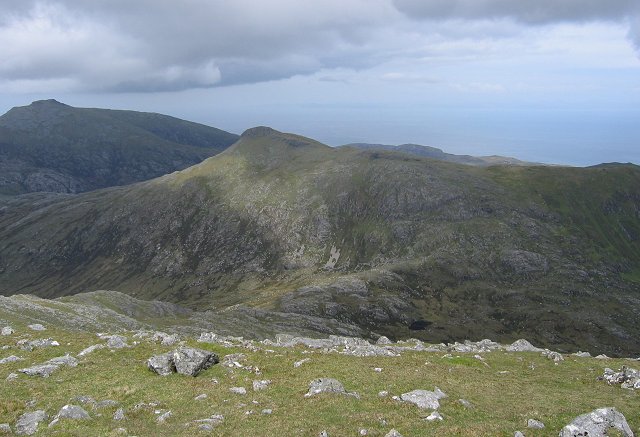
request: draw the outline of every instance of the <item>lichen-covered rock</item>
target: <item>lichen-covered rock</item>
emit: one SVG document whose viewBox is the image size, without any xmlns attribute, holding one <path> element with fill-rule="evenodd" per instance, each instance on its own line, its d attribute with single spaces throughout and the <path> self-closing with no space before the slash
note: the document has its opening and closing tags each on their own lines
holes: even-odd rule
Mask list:
<svg viewBox="0 0 640 437">
<path fill-rule="evenodd" d="M 640 389 L 640 371 L 624 366 L 617 372 L 616 372 L 609 368 L 605 368 L 603 376 L 598 379 L 606 380 L 608 384 L 620 384 L 622 388 L 631 389 Z"/>
<path fill-rule="evenodd" d="M 200 372 L 209 368 L 220 361 L 217 355 L 209 351 L 193 348 L 183 347 L 175 350 L 172 355 L 173 363 L 177 373 L 196 377 Z"/>
<path fill-rule="evenodd" d="M 37 430 L 40 423 L 48 419 L 48 416 L 46 412 L 42 410 L 37 410 L 37 411 L 25 413 L 20 416 L 14 427 L 16 435 L 31 435 L 35 434 Z"/>
<path fill-rule="evenodd" d="M 68 404 L 63 406 L 59 411 L 54 418 L 54 420 L 66 419 L 75 420 L 87 420 L 91 418 L 87 411 L 80 406 Z"/>
<path fill-rule="evenodd" d="M 2 336 L 7 336 L 12 334 L 15 332 L 12 327 L 8 326 L 6 326 L 2 328 L 1 333 Z"/>
<path fill-rule="evenodd" d="M 435 391 L 419 390 L 415 390 L 403 394 L 399 397 L 402 401 L 412 403 L 422 409 L 429 409 L 436 410 L 440 407 L 439 400 L 447 396 L 441 391 L 437 387 Z"/>
<path fill-rule="evenodd" d="M 347 395 L 358 397 L 360 396 L 354 392 L 346 392 L 345 388 L 341 382 L 335 379 L 331 378 L 319 378 L 310 382 L 309 387 L 309 391 L 305 395 L 305 397 L 313 396 L 322 393 L 329 393 Z"/>
<path fill-rule="evenodd" d="M 633 437 L 634 435 L 629 426 L 624 415 L 614 408 L 601 408 L 577 417 L 569 424 L 564 427 L 560 432 L 559 437 L 581 437 L 585 436 L 594 437 L 603 437 L 608 435 L 608 431 L 613 428 L 621 432 L 624 437 Z"/>
<path fill-rule="evenodd" d="M 164 376 L 169 375 L 175 371 L 172 358 L 172 352 L 162 354 L 153 356 L 147 360 L 147 364 L 148 368 L 159 375 Z"/>
</svg>

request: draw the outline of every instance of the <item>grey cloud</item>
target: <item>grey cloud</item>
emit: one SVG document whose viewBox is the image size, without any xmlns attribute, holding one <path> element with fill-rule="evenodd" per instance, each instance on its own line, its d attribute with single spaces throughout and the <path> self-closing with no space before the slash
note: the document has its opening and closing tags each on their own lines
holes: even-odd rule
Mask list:
<svg viewBox="0 0 640 437">
<path fill-rule="evenodd" d="M 637 0 L 393 0 L 396 7 L 410 17 L 420 19 L 511 19 L 528 24 L 546 24 L 564 21 L 573 22 L 579 22 L 599 20 L 620 20 L 632 14 L 636 8 Z"/>
</svg>

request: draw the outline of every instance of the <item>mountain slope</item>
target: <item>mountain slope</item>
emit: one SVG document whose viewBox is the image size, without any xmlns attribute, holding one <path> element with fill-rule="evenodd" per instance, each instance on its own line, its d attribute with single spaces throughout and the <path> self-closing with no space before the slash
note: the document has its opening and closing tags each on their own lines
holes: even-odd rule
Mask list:
<svg viewBox="0 0 640 437">
<path fill-rule="evenodd" d="M 145 180 L 188 167 L 222 151 L 237 139 L 236 135 L 213 128 L 158 114 L 72 107 L 53 100 L 35 102 L 28 106 L 14 108 L 0 117 L 0 194 L 13 194 L 38 191 L 74 193 Z"/>
<path fill-rule="evenodd" d="M 138 297 L 170 301 L 199 309 L 243 306 L 359 326 L 363 330 L 400 338 L 415 337 L 436 341 L 488 338 L 506 342 L 521 337 L 562 350 L 584 349 L 611 354 L 636 354 L 640 352 L 640 326 L 636 323 L 640 308 L 640 253 L 639 249 L 640 167 L 629 165 L 606 165 L 593 168 L 531 167 L 473 167 L 390 152 L 370 152 L 347 148 L 333 149 L 309 139 L 264 128 L 246 131 L 238 142 L 224 152 L 193 167 L 151 181 L 74 196 L 33 194 L 6 200 L 0 210 L 0 293 L 30 293 L 50 297 L 100 289 L 114 289 Z"/>
<path fill-rule="evenodd" d="M 467 155 L 459 155 L 447 153 L 438 148 L 414 144 L 403 144 L 395 146 L 391 145 L 360 143 L 351 143 L 340 147 L 350 147 L 363 150 L 374 151 L 390 151 L 401 152 L 421 157 L 429 158 L 462 164 L 478 166 L 505 165 L 530 166 L 531 165 L 541 165 L 541 164 L 526 162 L 514 158 L 494 155 L 492 156 L 483 156 L 479 157 Z"/>
</svg>

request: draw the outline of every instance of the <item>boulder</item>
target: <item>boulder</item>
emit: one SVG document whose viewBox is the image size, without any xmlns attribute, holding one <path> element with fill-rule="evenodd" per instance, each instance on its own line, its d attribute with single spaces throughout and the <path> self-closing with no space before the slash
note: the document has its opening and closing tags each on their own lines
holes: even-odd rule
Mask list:
<svg viewBox="0 0 640 437">
<path fill-rule="evenodd" d="M 533 419 L 528 419 L 527 423 L 527 427 L 531 429 L 544 429 L 545 427 L 544 423 L 540 421 Z"/>
<path fill-rule="evenodd" d="M 412 403 L 422 409 L 429 409 L 436 410 L 440 407 L 439 400 L 447 396 L 446 394 L 436 387 L 435 391 L 419 390 L 414 390 L 410 392 L 402 394 L 400 397 L 401 401 Z"/>
<path fill-rule="evenodd" d="M 123 408 L 118 408 L 115 412 L 113 416 L 113 420 L 117 421 L 121 421 L 126 419 L 125 413 Z"/>
<path fill-rule="evenodd" d="M 12 327 L 8 326 L 6 326 L 2 328 L 1 333 L 2 336 L 7 336 L 12 334 L 15 332 Z"/>
<path fill-rule="evenodd" d="M 41 324 L 30 324 L 32 325 L 28 325 L 28 328 L 35 331 L 43 331 L 47 329 Z"/>
<path fill-rule="evenodd" d="M 353 396 L 359 398 L 358 394 L 354 392 L 346 392 L 342 383 L 336 379 L 330 378 L 317 378 L 319 379 L 312 380 L 309 385 L 309 391 L 305 395 L 305 397 L 310 397 L 322 393 L 329 393 L 347 395 Z"/>
<path fill-rule="evenodd" d="M 106 348 L 105 347 L 105 345 L 101 344 L 98 344 L 87 347 L 77 354 L 78 357 L 83 357 L 97 350 Z"/>
<path fill-rule="evenodd" d="M 113 335 L 108 337 L 107 343 L 107 347 L 111 349 L 121 349 L 127 347 L 128 347 L 127 342 L 127 338 L 122 336 L 117 335 Z"/>
<path fill-rule="evenodd" d="M 442 415 L 437 411 L 433 411 L 431 414 L 424 419 L 425 420 L 430 422 L 438 420 L 439 421 L 443 421 L 444 419 Z"/>
<path fill-rule="evenodd" d="M 640 371 L 624 366 L 616 372 L 609 368 L 605 368 L 603 376 L 598 379 L 606 380 L 608 384 L 620 384 L 622 388 L 631 389 L 640 389 Z"/>
<path fill-rule="evenodd" d="M 376 344 L 379 345 L 387 345 L 392 344 L 391 340 L 387 337 L 385 336 L 381 336 L 377 339 Z"/>
<path fill-rule="evenodd" d="M 37 430 L 40 423 L 48 419 L 48 416 L 46 412 L 42 410 L 37 410 L 37 411 L 26 413 L 20 416 L 14 427 L 16 435 L 31 435 L 35 434 Z"/>
<path fill-rule="evenodd" d="M 542 351 L 542 356 L 544 356 L 555 362 L 557 362 L 564 361 L 564 357 L 558 352 L 547 350 Z"/>
<path fill-rule="evenodd" d="M 172 352 L 162 354 L 153 356 L 147 360 L 147 364 L 148 368 L 159 375 L 164 376 L 169 375 L 175 371 L 175 369 L 172 358 Z"/>
<path fill-rule="evenodd" d="M 228 390 L 231 392 L 235 394 L 241 395 L 245 395 L 247 394 L 247 390 L 243 387 L 232 387 Z"/>
<path fill-rule="evenodd" d="M 172 355 L 172 359 L 177 373 L 195 377 L 203 370 L 210 368 L 213 365 L 219 362 L 219 359 L 217 355 L 211 352 L 199 349 L 183 347 L 175 350 Z"/>
<path fill-rule="evenodd" d="M 0 359 L 0 364 L 12 363 L 13 362 L 22 361 L 23 359 L 23 358 L 13 355 L 7 357 L 6 358 Z"/>
<path fill-rule="evenodd" d="M 505 348 L 506 351 L 513 352 L 542 352 L 543 349 L 535 347 L 531 343 L 524 339 L 519 339 L 510 345 Z"/>
<path fill-rule="evenodd" d="M 62 419 L 79 420 L 87 420 L 91 418 L 87 411 L 81 407 L 76 405 L 71 405 L 69 404 L 62 407 L 59 411 L 54 418 L 54 421 Z"/>
<path fill-rule="evenodd" d="M 271 380 L 254 380 L 252 386 L 253 384 L 253 390 L 256 391 L 260 391 L 266 389 L 271 384 Z"/>
<path fill-rule="evenodd" d="M 559 434 L 559 437 L 581 437 L 585 436 L 594 437 L 600 437 L 607 436 L 610 429 L 616 429 L 625 437 L 633 437 L 634 435 L 629 426 L 623 414 L 618 411 L 614 408 L 599 408 L 590 413 L 584 414 L 575 418 L 572 422 L 564 427 Z"/>
</svg>

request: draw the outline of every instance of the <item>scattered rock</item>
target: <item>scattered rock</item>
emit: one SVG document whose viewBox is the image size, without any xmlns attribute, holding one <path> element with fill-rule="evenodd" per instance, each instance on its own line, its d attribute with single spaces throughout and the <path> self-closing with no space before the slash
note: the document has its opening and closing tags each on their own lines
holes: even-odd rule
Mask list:
<svg viewBox="0 0 640 437">
<path fill-rule="evenodd" d="M 384 397 L 388 396 L 389 392 L 385 390 L 386 391 L 382 391 L 378 392 L 378 396 L 380 397 Z"/>
<path fill-rule="evenodd" d="M 595 359 L 599 359 L 604 360 L 610 359 L 607 355 L 603 354 L 602 354 L 595 356 Z"/>
<path fill-rule="evenodd" d="M 46 377 L 50 376 L 53 372 L 57 370 L 62 366 L 76 367 L 78 364 L 78 360 L 68 355 L 63 356 L 51 359 L 46 362 L 42 364 L 33 366 L 28 368 L 20 369 L 18 371 L 25 374 L 29 376 L 37 376 Z"/>
<path fill-rule="evenodd" d="M 23 358 L 13 355 L 10 356 L 2 359 L 0 359 L 0 364 L 3 364 L 15 362 L 24 360 Z"/>
<path fill-rule="evenodd" d="M 263 409 L 262 412 L 262 414 L 267 415 L 271 415 L 273 411 L 271 410 L 273 409 Z"/>
<path fill-rule="evenodd" d="M 392 429 L 384 436 L 387 437 L 403 437 L 397 430 L 393 429 Z"/>
<path fill-rule="evenodd" d="M 172 415 L 172 411 L 166 411 L 158 416 L 156 420 L 157 423 L 165 423 Z"/>
<path fill-rule="evenodd" d="M 58 342 L 50 338 L 45 339 L 38 339 L 30 341 L 26 340 L 22 340 L 18 341 L 17 345 L 22 349 L 27 351 L 31 351 L 37 348 L 52 347 L 59 346 Z"/>
<path fill-rule="evenodd" d="M 12 432 L 10 425 L 6 423 L 2 424 L 0 424 L 0 434 L 11 434 Z"/>
<path fill-rule="evenodd" d="M 193 399 L 197 401 L 203 400 L 208 398 L 208 395 L 206 394 L 201 394 L 197 396 Z"/>
<path fill-rule="evenodd" d="M 16 435 L 31 435 L 35 434 L 37 430 L 40 423 L 48 419 L 48 416 L 46 412 L 42 410 L 37 410 L 37 411 L 26 413 L 20 416 L 14 427 Z"/>
<path fill-rule="evenodd" d="M 553 351 L 547 350 L 542 351 L 542 355 L 552 360 L 557 363 L 557 362 L 564 361 L 564 357 L 560 353 Z"/>
<path fill-rule="evenodd" d="M 519 339 L 510 345 L 505 348 L 506 351 L 513 352 L 542 352 L 543 350 L 532 345 L 531 343 L 524 339 Z"/>
<path fill-rule="evenodd" d="M 412 403 L 422 409 L 429 409 L 436 410 L 440 407 L 439 400 L 447 396 L 446 394 L 436 387 L 435 391 L 419 390 L 414 390 L 410 392 L 402 394 L 400 397 L 401 401 Z"/>
<path fill-rule="evenodd" d="M 126 419 L 125 413 L 123 408 L 118 408 L 115 412 L 113 416 L 113 420 L 117 421 L 121 421 Z"/>
<path fill-rule="evenodd" d="M 17 379 L 19 375 L 15 373 L 11 373 L 7 376 L 6 381 L 9 381 L 7 382 L 13 381 Z"/>
<path fill-rule="evenodd" d="M 81 403 L 82 404 L 88 404 L 95 405 L 96 403 L 95 399 L 93 397 L 84 395 L 80 395 L 82 396 L 76 396 L 73 400 Z"/>
<path fill-rule="evenodd" d="M 540 421 L 533 419 L 528 419 L 527 423 L 527 427 L 531 429 L 544 429 L 545 427 L 544 423 Z"/>
<path fill-rule="evenodd" d="M 473 408 L 473 404 L 467 400 L 463 399 L 458 399 L 458 401 L 463 407 L 467 409 L 471 409 Z"/>
<path fill-rule="evenodd" d="M 106 346 L 110 349 L 121 349 L 127 347 L 128 347 L 127 340 L 127 338 L 122 336 L 116 335 L 111 335 L 113 336 L 109 336 L 107 342 Z"/>
<path fill-rule="evenodd" d="M 433 411 L 430 415 L 425 418 L 424 420 L 429 421 L 431 422 L 436 420 L 443 421 L 444 419 L 441 414 L 437 411 Z"/>
<path fill-rule="evenodd" d="M 359 431 L 359 435 L 364 436 L 368 435 L 368 430 L 366 429 L 360 429 Z"/>
<path fill-rule="evenodd" d="M 392 344 L 391 340 L 387 337 L 385 336 L 381 336 L 377 339 L 376 344 L 381 345 L 387 345 Z"/>
<path fill-rule="evenodd" d="M 583 358 L 587 358 L 591 357 L 591 354 L 588 352 L 584 352 L 580 351 L 572 355 Z"/>
<path fill-rule="evenodd" d="M 30 324 L 32 325 L 28 325 L 28 328 L 35 331 L 43 331 L 47 329 L 41 324 Z"/>
<path fill-rule="evenodd" d="M 635 389 L 640 389 L 640 371 L 623 366 L 618 372 L 615 372 L 611 369 L 605 368 L 603 376 L 599 377 L 599 379 L 607 381 L 608 384 L 620 384 L 622 388 L 634 390 Z"/>
<path fill-rule="evenodd" d="M 2 336 L 7 336 L 12 334 L 15 332 L 13 328 L 9 326 L 6 326 L 2 328 L 1 333 Z"/>
<path fill-rule="evenodd" d="M 103 400 L 99 402 L 98 402 L 94 405 L 94 409 L 102 409 L 106 408 L 115 407 L 119 405 L 119 402 L 118 402 L 114 400 L 106 399 L 108 400 Z"/>
<path fill-rule="evenodd" d="M 62 419 L 79 420 L 87 420 L 91 419 L 91 418 L 87 411 L 82 408 L 83 407 L 68 404 L 62 407 L 56 415 L 52 421 L 49 426 L 53 425 Z"/>
<path fill-rule="evenodd" d="M 299 367 L 303 364 L 310 361 L 310 358 L 304 358 L 304 359 L 294 362 L 294 368 L 298 368 Z"/>
<path fill-rule="evenodd" d="M 310 382 L 308 394 L 307 392 L 304 397 L 308 397 L 323 393 L 330 393 L 346 395 L 353 396 L 359 398 L 358 394 L 354 392 L 346 392 L 342 383 L 336 379 L 330 378 L 320 378 L 314 380 Z"/>
<path fill-rule="evenodd" d="M 82 351 L 77 354 L 78 357 L 83 357 L 97 350 L 105 348 L 105 345 L 101 344 L 97 344 L 88 347 L 82 350 Z"/>
<path fill-rule="evenodd" d="M 517 431 L 514 433 L 514 437 L 525 437 L 523 433 L 521 431 Z"/>
<path fill-rule="evenodd" d="M 228 390 L 231 392 L 235 394 L 242 395 L 246 395 L 247 393 L 247 392 L 246 388 L 242 387 L 232 387 Z"/>
<path fill-rule="evenodd" d="M 254 391 L 258 391 L 266 389 L 271 384 L 271 380 L 254 380 L 253 383 L 253 389 Z"/>
<path fill-rule="evenodd" d="M 153 356 L 147 360 L 147 364 L 148 368 L 159 375 L 164 376 L 169 375 L 175 371 L 175 369 L 172 358 L 172 352 L 162 354 Z"/>
<path fill-rule="evenodd" d="M 318 436 L 321 437 L 329 437 L 329 433 L 325 430 L 324 430 L 320 432 Z"/>
<path fill-rule="evenodd" d="M 604 436 L 608 435 L 609 429 L 614 428 L 621 432 L 624 437 L 633 437 L 633 433 L 630 428 L 623 414 L 618 411 L 614 408 L 601 408 L 577 417 L 569 424 L 564 427 L 560 432 L 559 437 L 580 437 L 584 436 L 595 437 Z"/>
<path fill-rule="evenodd" d="M 225 416 L 217 414 L 214 414 L 208 418 L 196 420 L 193 422 L 200 425 L 200 429 L 205 429 L 209 431 L 213 430 L 213 427 L 223 422 Z"/>
<path fill-rule="evenodd" d="M 211 352 L 199 349 L 183 347 L 175 350 L 172 354 L 172 360 L 177 373 L 185 375 L 196 376 L 202 371 L 207 369 L 220 361 L 217 355 Z"/>
</svg>

